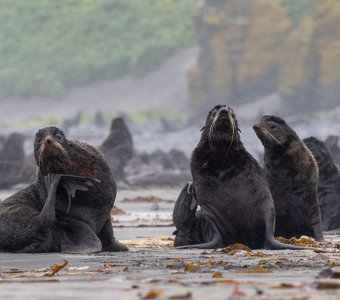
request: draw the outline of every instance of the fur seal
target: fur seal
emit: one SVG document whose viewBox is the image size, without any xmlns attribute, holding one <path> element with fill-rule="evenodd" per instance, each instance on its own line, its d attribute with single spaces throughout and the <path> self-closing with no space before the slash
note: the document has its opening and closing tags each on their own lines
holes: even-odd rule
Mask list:
<svg viewBox="0 0 340 300">
<path fill-rule="evenodd" d="M 276 222 L 275 235 L 281 236 L 287 238 L 295 237 L 299 238 L 302 234 L 312 237 L 318 241 L 323 241 L 320 210 L 318 204 L 317 191 L 318 171 L 317 164 L 312 154 L 295 132 L 282 118 L 275 116 L 263 116 L 258 123 L 253 126 L 254 131 L 264 146 L 264 172 L 275 204 Z"/>
<path fill-rule="evenodd" d="M 175 204 L 173 212 L 173 221 L 176 229 L 172 235 L 175 235 L 174 246 L 178 248 L 187 245 L 195 245 L 204 244 L 206 248 L 219 248 L 223 247 L 223 242 L 222 237 L 218 229 L 214 223 L 202 215 L 201 211 L 197 210 L 198 206 L 196 195 L 192 182 L 188 182 L 181 191 Z"/>
<path fill-rule="evenodd" d="M 323 229 L 326 230 L 340 229 L 340 171 L 338 165 L 336 164 L 332 155 L 325 143 L 314 137 L 310 137 L 303 140 L 306 145 L 313 154 L 317 162 L 319 170 L 318 189 L 318 197 L 321 214 Z"/>
<path fill-rule="evenodd" d="M 133 155 L 133 143 L 132 136 L 123 118 L 118 116 L 117 118 L 113 119 L 111 125 L 110 133 L 99 148 L 99 149 L 107 160 L 110 167 L 115 181 L 125 180 L 125 175 L 124 168 Z"/>
<path fill-rule="evenodd" d="M 37 170 L 36 166 L 33 166 L 12 161 L 0 161 L 0 189 L 6 189 L 10 188 L 15 185 L 20 184 L 33 184 L 36 179 Z"/>
<path fill-rule="evenodd" d="M 177 228 L 175 241 L 175 245 L 181 248 L 216 248 L 237 243 L 242 243 L 254 249 L 302 249 L 300 248 L 280 243 L 274 239 L 274 233 L 275 213 L 273 200 L 262 170 L 258 163 L 245 149 L 240 139 L 238 124 L 233 110 L 225 105 L 216 105 L 208 114 L 205 125 L 202 129 L 200 141 L 192 153 L 191 168 L 197 202 L 201 209 L 197 210 L 196 204 L 192 202 L 192 197 L 187 196 L 184 187 L 175 205 L 173 215 L 175 224 Z M 205 229 L 199 237 L 196 228 L 202 228 L 202 224 Z"/>
<path fill-rule="evenodd" d="M 4 161 L 8 162 L 9 161 L 19 163 L 24 163 L 25 159 L 25 155 L 24 146 L 25 136 L 19 133 L 11 133 L 5 140 L 3 144 L 3 146 L 0 152 L 0 161 Z"/>
<path fill-rule="evenodd" d="M 339 136 L 335 135 L 330 135 L 326 138 L 325 143 L 326 145 L 330 151 L 333 157 L 336 164 L 339 165 L 340 165 L 340 148 L 338 144 L 339 144 Z"/>
<path fill-rule="evenodd" d="M 35 135 L 34 148 L 34 153 L 38 168 L 38 176 L 35 183 L 9 197 L 0 204 L 0 247 L 1 251 L 22 252 L 48 252 L 89 253 L 101 251 L 124 251 L 128 249 L 114 239 L 110 213 L 116 196 L 116 187 L 108 166 L 102 155 L 93 146 L 78 140 L 68 140 L 59 128 L 51 126 L 39 130 Z"/>
</svg>

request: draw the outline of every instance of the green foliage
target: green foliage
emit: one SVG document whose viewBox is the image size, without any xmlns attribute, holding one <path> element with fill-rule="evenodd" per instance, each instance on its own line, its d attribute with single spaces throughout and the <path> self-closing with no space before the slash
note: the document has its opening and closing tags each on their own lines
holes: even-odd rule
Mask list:
<svg viewBox="0 0 340 300">
<path fill-rule="evenodd" d="M 297 24 L 301 22 L 306 17 L 311 15 L 316 4 L 320 2 L 320 0 L 275 0 L 283 6 L 286 11 L 287 15 Z"/>
<path fill-rule="evenodd" d="M 192 21 L 192 12 L 196 0 L 65 0 L 61 1 L 43 0 L 24 1 L 20 0 L 0 0 L 0 90 L 1 94 L 30 96 L 43 95 L 51 96 L 62 94 L 67 87 L 76 84 L 108 78 L 128 73 L 142 74 L 154 66 L 174 51 L 194 43 L 194 35 Z"/>
<path fill-rule="evenodd" d="M 179 113 L 175 111 L 167 110 L 156 108 L 151 108 L 132 113 L 129 115 L 132 120 L 137 123 L 141 124 L 149 122 L 159 121 L 160 119 L 175 120 L 182 120 L 186 118 L 186 117 L 185 113 Z"/>
<path fill-rule="evenodd" d="M 50 125 L 54 125 L 59 126 L 62 124 L 62 120 L 58 118 L 50 116 L 45 117 L 39 116 L 35 117 L 28 119 L 15 122 L 11 122 L 10 124 L 4 124 L 5 127 L 9 127 L 13 129 L 17 129 L 18 130 L 26 128 L 39 128 Z"/>
</svg>

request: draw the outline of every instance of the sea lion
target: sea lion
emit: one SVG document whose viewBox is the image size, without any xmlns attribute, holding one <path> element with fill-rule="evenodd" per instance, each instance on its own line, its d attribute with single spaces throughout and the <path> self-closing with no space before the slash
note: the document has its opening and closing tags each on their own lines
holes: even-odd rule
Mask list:
<svg viewBox="0 0 340 300">
<path fill-rule="evenodd" d="M 317 164 L 312 154 L 295 132 L 282 118 L 275 116 L 263 116 L 260 121 L 252 127 L 256 134 L 261 141 L 264 147 L 264 172 L 275 204 L 276 220 L 275 235 L 281 236 L 286 238 L 297 237 L 304 235 L 312 237 L 318 241 L 323 241 L 320 210 L 318 204 L 317 191 L 318 171 Z"/>
<path fill-rule="evenodd" d="M 0 204 L 0 249 L 4 251 L 21 252 L 47 252 L 58 251 L 72 253 L 89 253 L 101 251 L 124 251 L 128 249 L 114 239 L 111 221 L 111 210 L 114 203 L 116 192 L 116 187 L 108 166 L 102 155 L 93 146 L 78 140 L 68 140 L 59 128 L 51 126 L 39 130 L 35 135 L 34 148 L 34 153 L 38 168 L 38 176 L 35 183 L 11 196 Z"/>
<path fill-rule="evenodd" d="M 324 230 L 332 230 L 340 228 L 340 171 L 338 165 L 334 162 L 334 158 L 325 143 L 314 137 L 310 137 L 303 140 L 314 156 L 317 162 L 319 171 L 318 186 L 318 197 L 321 214 L 322 224 Z"/>
<path fill-rule="evenodd" d="M 133 157 L 133 143 L 132 136 L 123 118 L 118 116 L 117 118 L 113 119 L 111 125 L 110 133 L 99 148 L 99 149 L 104 156 L 106 158 L 111 169 L 112 174 L 115 181 L 125 181 L 125 175 L 124 168 L 129 160 Z"/>
<path fill-rule="evenodd" d="M 177 227 L 175 242 L 181 248 L 215 248 L 236 243 L 242 243 L 254 249 L 266 248 L 271 249 L 302 249 L 300 248 L 280 243 L 273 238 L 275 216 L 274 203 L 262 170 L 258 163 L 245 149 L 240 139 L 238 124 L 233 110 L 225 105 L 216 105 L 208 114 L 205 125 L 202 129 L 201 138 L 191 157 L 191 169 L 197 202 L 201 209 L 197 212 L 191 204 L 191 197 L 187 197 L 183 190 L 174 208 L 174 222 Z M 198 223 L 210 228 L 203 231 L 203 235 L 208 232 L 208 236 L 198 237 L 196 230 L 189 229 L 196 228 L 193 224 L 198 217 Z M 183 230 L 186 225 L 189 230 Z"/>
</svg>

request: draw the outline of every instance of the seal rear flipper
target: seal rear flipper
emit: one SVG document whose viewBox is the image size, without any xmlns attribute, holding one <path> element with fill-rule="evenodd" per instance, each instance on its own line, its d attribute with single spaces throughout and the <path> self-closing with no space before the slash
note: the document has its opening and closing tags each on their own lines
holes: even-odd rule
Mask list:
<svg viewBox="0 0 340 300">
<path fill-rule="evenodd" d="M 207 221 L 207 225 L 211 226 L 210 227 L 212 238 L 209 242 L 196 244 L 188 245 L 186 245 L 175 247 L 175 249 L 187 249 L 191 248 L 204 249 L 215 249 L 221 247 L 223 247 L 223 242 L 222 237 L 217 227 L 212 221 L 208 220 Z"/>
<path fill-rule="evenodd" d="M 92 229 L 87 223 L 74 219 L 64 222 L 61 226 L 62 231 L 61 238 L 61 252 L 66 253 L 72 253 L 85 254 L 99 252 L 102 250 L 102 244 L 100 240 Z"/>
<path fill-rule="evenodd" d="M 327 251 L 318 248 L 304 247 L 297 246 L 285 244 L 278 241 L 274 238 L 274 233 L 273 233 L 275 225 L 274 216 L 274 210 L 270 210 L 265 213 L 265 243 L 264 247 L 265 249 L 274 250 L 313 250 L 326 253 Z"/>
<path fill-rule="evenodd" d="M 109 214 L 103 227 L 99 233 L 98 236 L 102 243 L 102 251 L 113 252 L 117 252 L 128 251 L 129 249 L 127 246 L 119 242 L 114 236 L 112 225 L 111 216 L 111 214 Z"/>
<path fill-rule="evenodd" d="M 192 182 L 187 182 L 185 186 L 182 189 L 178 197 L 174 206 L 173 213 L 173 221 L 175 226 L 177 230 L 186 230 L 190 227 L 195 223 L 196 215 L 198 204 L 196 197 L 195 190 Z"/>
</svg>

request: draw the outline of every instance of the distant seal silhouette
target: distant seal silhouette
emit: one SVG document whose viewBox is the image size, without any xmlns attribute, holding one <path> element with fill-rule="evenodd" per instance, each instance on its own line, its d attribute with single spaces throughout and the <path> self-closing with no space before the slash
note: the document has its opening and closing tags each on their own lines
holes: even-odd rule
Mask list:
<svg viewBox="0 0 340 300">
<path fill-rule="evenodd" d="M 274 239 L 274 228 L 275 218 L 274 203 L 262 170 L 255 159 L 245 149 L 240 139 L 238 124 L 233 110 L 225 105 L 217 105 L 208 114 L 205 125 L 202 129 L 201 139 L 193 152 L 191 160 L 191 169 L 195 194 L 200 210 L 196 210 L 195 199 L 183 189 L 175 205 L 173 215 L 176 231 L 175 245 L 179 248 L 216 248 L 237 243 L 242 243 L 254 249 L 302 249 L 300 248 L 280 243 Z M 204 228 L 198 235 L 196 228 Z"/>
<path fill-rule="evenodd" d="M 101 145 L 99 149 L 104 156 L 107 160 L 112 172 L 113 177 L 115 181 L 124 181 L 125 175 L 124 168 L 129 160 L 133 157 L 133 143 L 132 136 L 123 118 L 118 116 L 117 118 L 113 119 L 111 125 L 110 133 Z"/>
<path fill-rule="evenodd" d="M 51 126 L 39 130 L 36 134 L 34 144 L 34 153 L 38 168 L 38 176 L 35 183 L 9 197 L 0 203 L 0 247 L 1 251 L 20 252 L 48 252 L 89 253 L 101 251 L 124 251 L 128 249 L 114 239 L 110 212 L 114 203 L 116 192 L 116 187 L 108 166 L 101 154 L 93 147 L 86 143 L 78 140 L 68 140 L 59 128 Z"/>
<path fill-rule="evenodd" d="M 302 235 L 306 235 L 312 237 L 318 241 L 323 241 L 320 209 L 319 209 L 317 193 L 318 170 L 316 162 L 312 154 L 295 132 L 282 118 L 275 116 L 263 116 L 258 123 L 253 126 L 255 132 L 261 141 L 265 149 L 264 158 L 264 172 L 270 188 L 275 205 L 276 219 L 275 235 L 290 238 L 294 236 L 298 238 Z"/>
<path fill-rule="evenodd" d="M 335 163 L 339 166 L 340 166 L 340 157 L 339 136 L 335 135 L 330 135 L 325 139 L 325 143 L 326 145 L 329 149 L 334 159 Z"/>
<path fill-rule="evenodd" d="M 4 161 L 9 162 L 9 161 L 19 163 L 24 163 L 25 159 L 24 145 L 25 137 L 25 136 L 19 133 L 12 133 L 3 141 L 3 146 L 0 152 L 0 161 Z"/>
<path fill-rule="evenodd" d="M 15 185 L 20 184 L 31 184 L 35 182 L 37 173 L 37 168 L 33 166 L 12 161 L 0 161 L 0 189 L 8 189 Z"/>
<path fill-rule="evenodd" d="M 340 229 L 340 171 L 338 165 L 334 162 L 334 158 L 325 143 L 314 137 L 310 137 L 303 140 L 306 145 L 313 154 L 317 162 L 319 170 L 318 189 L 318 199 L 321 212 L 322 224 L 324 230 L 329 230 Z"/>
</svg>

